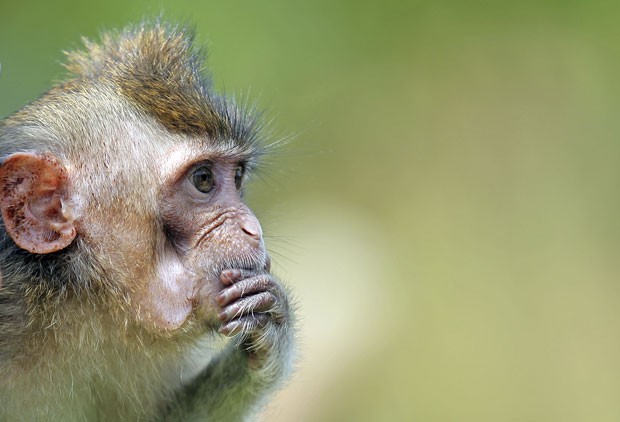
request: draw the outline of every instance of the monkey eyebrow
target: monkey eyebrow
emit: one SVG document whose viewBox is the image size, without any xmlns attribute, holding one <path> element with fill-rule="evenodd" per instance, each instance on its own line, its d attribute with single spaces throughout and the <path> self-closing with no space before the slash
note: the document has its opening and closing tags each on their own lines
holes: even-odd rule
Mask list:
<svg viewBox="0 0 620 422">
<path fill-rule="evenodd" d="M 196 160 L 191 160 L 194 164 L 203 161 L 210 161 L 214 162 L 218 161 L 223 162 L 227 162 L 235 164 L 243 164 L 245 172 L 250 173 L 258 166 L 261 154 L 256 151 L 237 151 L 225 150 L 223 151 L 217 151 L 216 153 L 210 152 L 201 157 L 196 157 Z"/>
<path fill-rule="evenodd" d="M 214 158 L 232 161 L 249 161 L 258 155 L 258 152 L 254 146 L 249 148 L 232 141 L 227 141 L 221 145 L 217 145 L 214 147 L 208 148 L 208 154 Z"/>
<path fill-rule="evenodd" d="M 234 153 L 223 152 L 219 152 L 215 154 L 210 154 L 207 158 L 207 160 L 212 161 L 240 162 L 244 162 L 248 161 L 252 159 L 252 154 L 239 153 L 233 152 Z"/>
<path fill-rule="evenodd" d="M 261 155 L 263 148 L 259 141 L 250 141 L 231 137 L 231 138 L 210 139 L 203 144 L 201 149 L 204 149 L 205 153 L 208 153 L 216 155 L 224 159 L 236 159 L 239 161 L 248 161 Z"/>
<path fill-rule="evenodd" d="M 189 164 L 182 166 L 190 169 L 202 163 L 227 163 L 236 165 L 241 164 L 246 172 L 255 167 L 256 163 L 255 157 L 250 155 L 236 154 L 223 154 L 219 153 L 215 154 L 199 155 L 186 162 Z"/>
</svg>

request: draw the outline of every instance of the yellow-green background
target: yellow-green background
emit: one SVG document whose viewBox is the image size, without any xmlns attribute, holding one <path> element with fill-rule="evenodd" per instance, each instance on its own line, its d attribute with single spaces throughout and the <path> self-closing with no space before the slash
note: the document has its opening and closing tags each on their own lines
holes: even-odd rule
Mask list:
<svg viewBox="0 0 620 422">
<path fill-rule="evenodd" d="M 166 17 L 195 24 L 199 40 L 210 47 L 209 63 L 218 88 L 235 93 L 248 92 L 270 111 L 279 135 L 296 134 L 295 140 L 271 158 L 272 169 L 254 182 L 250 203 L 265 224 L 278 273 L 294 287 L 300 307 L 300 357 L 296 377 L 265 412 L 265 421 L 619 421 L 620 413 L 620 3 L 609 1 L 285 1 L 0 1 L 0 115 L 5 116 L 35 97 L 61 77 L 62 50 L 80 46 L 80 36 L 96 37 L 100 30 L 164 12 Z"/>
</svg>

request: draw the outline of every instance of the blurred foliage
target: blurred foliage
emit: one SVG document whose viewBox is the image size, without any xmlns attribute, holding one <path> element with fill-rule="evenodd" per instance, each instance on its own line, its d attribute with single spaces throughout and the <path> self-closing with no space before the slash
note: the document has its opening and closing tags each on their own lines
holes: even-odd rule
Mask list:
<svg viewBox="0 0 620 422">
<path fill-rule="evenodd" d="M 110 1 L 1 2 L 0 7 L 0 116 L 8 115 L 62 77 L 62 50 L 78 47 L 80 36 L 96 37 L 100 30 L 157 15 L 193 24 L 209 49 L 209 68 L 219 89 L 256 98 L 273 115 L 277 134 L 297 134 L 294 141 L 271 157 L 271 170 L 256 182 L 249 201 L 266 222 L 276 263 L 298 293 L 302 326 L 299 370 L 291 385 L 276 398 L 264 417 L 269 420 L 570 421 L 615 421 L 620 419 L 620 267 L 620 166 L 620 83 L 619 43 L 620 5 L 607 1 L 312 1 Z"/>
</svg>

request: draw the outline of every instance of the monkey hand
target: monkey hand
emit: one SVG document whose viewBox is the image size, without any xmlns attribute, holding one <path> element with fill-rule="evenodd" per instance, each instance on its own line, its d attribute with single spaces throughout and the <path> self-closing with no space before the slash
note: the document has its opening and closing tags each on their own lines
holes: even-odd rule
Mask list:
<svg viewBox="0 0 620 422">
<path fill-rule="evenodd" d="M 222 324 L 218 332 L 230 336 L 239 335 L 240 345 L 248 353 L 250 365 L 256 368 L 282 360 L 282 354 L 289 354 L 288 349 L 292 347 L 291 312 L 286 290 L 276 279 L 266 272 L 258 273 L 254 271 L 242 269 L 228 269 L 221 272 L 220 279 L 225 286 L 216 297 L 216 302 L 222 309 L 218 316 Z"/>
</svg>

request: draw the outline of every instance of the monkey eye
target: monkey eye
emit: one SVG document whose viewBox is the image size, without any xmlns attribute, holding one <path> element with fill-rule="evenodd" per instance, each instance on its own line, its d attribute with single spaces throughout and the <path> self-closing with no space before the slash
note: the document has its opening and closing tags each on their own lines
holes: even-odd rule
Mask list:
<svg viewBox="0 0 620 422">
<path fill-rule="evenodd" d="M 239 164 L 241 165 L 238 165 L 235 171 L 235 185 L 237 190 L 241 189 L 243 178 L 245 171 L 245 167 L 243 164 Z"/>
<path fill-rule="evenodd" d="M 196 188 L 199 192 L 204 193 L 209 193 L 213 189 L 214 185 L 214 180 L 212 171 L 210 166 L 203 165 L 194 170 L 190 177 L 191 182 Z"/>
</svg>

